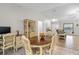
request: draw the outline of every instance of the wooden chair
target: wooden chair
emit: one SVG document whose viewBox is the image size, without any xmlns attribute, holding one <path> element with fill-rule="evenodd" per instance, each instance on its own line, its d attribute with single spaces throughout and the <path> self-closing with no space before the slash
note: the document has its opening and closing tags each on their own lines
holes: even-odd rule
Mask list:
<svg viewBox="0 0 79 59">
<path fill-rule="evenodd" d="M 27 39 L 24 35 L 22 36 L 23 46 L 25 50 L 25 53 L 29 55 L 38 54 L 39 54 L 39 51 L 36 51 L 36 52 L 33 50 L 37 50 L 36 47 L 32 47 L 30 44 L 30 42 L 28 38 Z M 35 53 L 34 54 L 34 52 L 35 52 Z"/>
<path fill-rule="evenodd" d="M 44 36 L 45 34 L 42 32 L 41 31 L 40 36 Z"/>
<path fill-rule="evenodd" d="M 35 33 L 36 32 L 31 32 L 30 34 L 30 38 L 32 38 L 36 36 Z"/>
<path fill-rule="evenodd" d="M 3 45 L 2 46 L 3 42 L 2 35 L 0 35 L 0 52 L 2 52 L 2 49 L 1 49 Z"/>
<path fill-rule="evenodd" d="M 23 46 L 21 36 L 22 35 L 19 35 L 15 37 L 16 42 L 15 40 L 16 46 L 15 44 L 15 49 L 17 52 L 18 48 L 24 47 Z"/>
<path fill-rule="evenodd" d="M 3 39 L 3 43 L 1 47 L 3 51 L 3 54 L 5 54 L 5 50 L 12 47 L 14 48 L 14 53 L 15 51 L 15 35 L 10 33 L 8 34 L 6 34 L 2 35 Z"/>
<path fill-rule="evenodd" d="M 46 31 L 46 36 L 50 38 L 51 38 L 53 34 L 52 31 L 48 31 L 47 33 Z"/>
<path fill-rule="evenodd" d="M 46 33 L 43 32 L 39 33 L 40 40 L 43 36 L 44 39 L 45 35 L 45 34 Z"/>
<path fill-rule="evenodd" d="M 46 54 L 52 54 L 52 52 L 54 44 L 54 37 L 52 37 L 50 46 L 44 48 L 44 49 L 43 53 Z"/>
<path fill-rule="evenodd" d="M 29 55 L 32 55 L 32 51 L 29 39 L 27 38 L 23 35 L 22 37 L 23 41 L 22 39 L 23 43 L 23 46 L 25 50 L 25 53 Z"/>
<path fill-rule="evenodd" d="M 49 54 L 51 55 L 57 43 L 58 38 L 56 34 L 55 33 L 53 37 L 52 35 L 51 42 L 51 43 L 49 47 L 50 48 L 45 48 L 44 50 L 44 54 L 48 53 Z"/>
</svg>

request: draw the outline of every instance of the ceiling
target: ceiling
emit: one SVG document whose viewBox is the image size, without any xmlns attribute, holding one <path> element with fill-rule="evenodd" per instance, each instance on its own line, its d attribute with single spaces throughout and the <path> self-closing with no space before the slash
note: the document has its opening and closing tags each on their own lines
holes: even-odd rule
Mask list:
<svg viewBox="0 0 79 59">
<path fill-rule="evenodd" d="M 47 10 L 50 9 L 61 6 L 67 4 L 65 3 L 4 3 L 0 4 L 0 5 L 7 6 L 15 7 L 25 9 L 30 11 L 30 10 L 34 12 L 34 11 L 37 12 L 35 11 L 39 12 L 42 12 Z"/>
<path fill-rule="evenodd" d="M 66 4 L 52 8 L 47 10 L 43 12 L 44 16 L 45 16 L 49 18 L 54 18 L 52 17 L 61 18 L 75 18 L 73 19 L 78 18 L 79 18 L 79 17 L 76 16 L 79 16 L 79 3 L 69 3 L 71 4 Z"/>
<path fill-rule="evenodd" d="M 19 6 L 17 7 L 21 7 L 25 9 L 29 9 L 33 11 L 36 11 L 41 12 L 49 9 L 63 5 L 66 5 L 64 3 L 60 4 L 62 3 L 20 3 L 15 5 Z"/>
<path fill-rule="evenodd" d="M 44 17 L 45 15 L 47 17 L 48 15 L 48 18 L 52 18 L 52 16 L 54 16 L 58 18 L 69 17 L 73 18 L 75 13 L 75 16 L 77 12 L 78 14 L 79 10 L 79 3 L 19 3 L 17 4 L 9 4 L 15 6 L 16 6 L 20 8 L 22 8 L 26 10 L 32 11 L 33 12 L 42 13 Z"/>
<path fill-rule="evenodd" d="M 24 9 L 27 13 L 27 9 L 30 13 L 30 11 L 36 13 L 42 13 L 40 14 L 44 17 L 53 18 L 54 15 L 56 18 L 62 18 L 66 17 L 64 18 L 68 17 L 73 18 L 74 17 L 75 18 L 79 18 L 74 16 L 79 16 L 79 3 L 7 3 L 9 4 L 6 3 L 4 4 L 0 4 L 1 5 L 9 6 L 14 7 L 16 7 L 20 9 Z"/>
</svg>

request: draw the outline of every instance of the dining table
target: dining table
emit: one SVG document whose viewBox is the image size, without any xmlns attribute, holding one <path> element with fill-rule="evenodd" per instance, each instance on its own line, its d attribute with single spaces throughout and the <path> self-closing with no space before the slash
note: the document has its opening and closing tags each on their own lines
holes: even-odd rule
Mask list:
<svg viewBox="0 0 79 59">
<path fill-rule="evenodd" d="M 39 48 L 40 50 L 39 51 L 41 56 L 43 53 L 43 48 L 46 47 L 50 46 L 51 42 L 51 38 L 45 37 L 44 37 L 43 41 L 40 37 L 40 41 L 38 37 L 39 36 L 35 36 L 35 37 L 30 38 L 30 41 L 31 47 Z"/>
</svg>

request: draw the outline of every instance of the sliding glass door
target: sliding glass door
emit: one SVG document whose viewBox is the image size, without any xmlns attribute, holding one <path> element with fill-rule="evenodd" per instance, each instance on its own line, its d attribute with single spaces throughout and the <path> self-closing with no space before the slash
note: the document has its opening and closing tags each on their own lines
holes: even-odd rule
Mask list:
<svg viewBox="0 0 79 59">
<path fill-rule="evenodd" d="M 65 33 L 68 34 L 72 34 L 74 31 L 74 24 L 72 23 L 64 23 L 63 28 Z"/>
</svg>

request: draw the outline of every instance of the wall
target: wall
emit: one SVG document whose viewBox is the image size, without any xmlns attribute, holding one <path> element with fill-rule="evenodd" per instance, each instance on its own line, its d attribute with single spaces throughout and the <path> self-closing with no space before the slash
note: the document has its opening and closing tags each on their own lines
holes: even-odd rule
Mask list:
<svg viewBox="0 0 79 59">
<path fill-rule="evenodd" d="M 52 9 L 50 9 L 42 13 L 44 18 L 47 19 L 52 20 L 50 19 L 57 18 L 58 19 L 59 29 L 63 29 L 63 24 L 66 23 L 73 23 L 74 25 L 74 33 L 75 35 L 79 35 L 79 26 L 77 26 L 75 25 L 78 24 L 79 25 L 79 13 L 75 14 L 70 13 L 72 14 L 67 14 L 76 8 L 72 8 L 75 6 L 62 6 L 64 7 L 60 7 L 56 8 L 56 11 L 52 11 L 54 10 Z M 55 10 L 55 8 L 53 9 Z"/>
<path fill-rule="evenodd" d="M 50 14 L 50 13 L 49 14 L 47 13 L 47 15 L 48 17 L 45 16 L 45 14 L 38 13 L 36 11 L 34 12 L 32 10 L 29 10 L 29 9 L 25 9 L 21 7 L 18 7 L 13 5 L 8 5 L 8 4 L 0 4 L 0 26 L 11 26 L 11 30 L 12 32 L 16 32 L 16 30 L 19 30 L 20 32 L 23 33 L 24 29 L 23 27 L 24 27 L 23 22 L 24 19 L 31 19 L 31 20 L 36 20 L 36 22 L 37 22 L 37 20 L 41 20 L 42 21 L 42 20 L 45 21 L 45 19 L 49 19 L 49 20 L 51 19 L 54 18 L 52 17 L 53 16 L 53 13 Z M 59 27 L 61 29 L 63 28 L 63 23 L 74 23 L 74 31 L 75 31 L 75 34 L 79 34 L 79 26 L 76 26 L 76 24 L 79 24 L 79 20 L 78 20 L 79 18 L 76 19 L 76 18 L 73 19 L 73 18 L 68 18 L 68 19 L 66 19 L 63 17 L 63 19 L 59 21 L 59 24 L 60 26 Z M 38 30 L 38 28 L 36 28 Z M 59 20 L 59 19 L 58 19 Z M 65 20 L 64 20 L 65 19 Z M 38 24 L 38 23 L 37 23 Z"/>
<path fill-rule="evenodd" d="M 35 20 L 39 20 L 40 16 L 40 14 L 39 13 L 35 13 L 32 11 L 26 9 L 20 8 L 22 7 L 17 7 L 13 5 L 12 6 L 10 5 L 4 4 L 0 4 L 0 26 L 10 26 L 11 28 L 11 32 L 16 32 L 16 30 L 19 30 L 22 34 L 24 30 L 23 26 L 24 28 L 23 21 L 25 19 L 30 19 Z"/>
<path fill-rule="evenodd" d="M 76 19 L 70 19 L 64 20 L 60 20 L 59 27 L 61 29 L 63 29 L 63 24 L 66 23 L 73 23 L 74 25 L 74 33 L 75 35 L 79 35 L 79 20 L 75 18 Z M 75 25 L 78 24 L 78 26 Z"/>
</svg>

